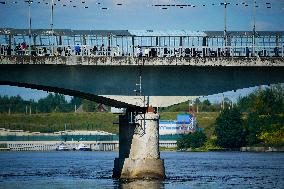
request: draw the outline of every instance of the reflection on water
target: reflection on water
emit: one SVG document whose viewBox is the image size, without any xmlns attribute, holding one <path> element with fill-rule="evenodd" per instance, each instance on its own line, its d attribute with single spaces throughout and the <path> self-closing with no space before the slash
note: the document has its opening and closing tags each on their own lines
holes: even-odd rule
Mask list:
<svg viewBox="0 0 284 189">
<path fill-rule="evenodd" d="M 97 189 L 114 189 L 118 188 L 125 189 L 137 189 L 141 188 L 152 189 L 164 188 L 175 189 L 200 188 L 283 188 L 284 184 L 284 153 L 251 153 L 229 152 L 188 153 L 178 152 L 162 152 L 161 156 L 165 161 L 166 174 L 167 178 L 165 181 L 145 180 L 120 181 L 112 179 L 112 173 L 114 158 L 118 156 L 118 152 L 0 152 L 0 189 L 29 189 L 33 188 L 50 189 L 75 189 L 80 188 Z"/>
<path fill-rule="evenodd" d="M 164 188 L 164 183 L 162 181 L 156 180 L 134 180 L 130 181 L 120 181 L 119 184 L 119 189 L 151 189 L 159 189 Z M 117 188 L 116 185 L 115 188 Z"/>
</svg>

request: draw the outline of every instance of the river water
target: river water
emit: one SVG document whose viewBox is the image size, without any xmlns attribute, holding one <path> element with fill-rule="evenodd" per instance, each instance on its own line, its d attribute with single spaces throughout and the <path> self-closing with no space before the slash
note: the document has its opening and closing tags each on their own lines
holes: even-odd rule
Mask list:
<svg viewBox="0 0 284 189">
<path fill-rule="evenodd" d="M 252 153 L 230 152 L 205 152 L 199 153 L 195 152 L 191 153 L 181 152 L 162 152 L 161 157 L 165 160 L 165 164 L 167 179 L 161 182 L 157 181 L 129 181 L 120 182 L 111 178 L 114 158 L 118 156 L 118 152 L 0 152 L 0 189 L 31 189 L 35 188 L 46 189 L 73 189 L 86 188 L 90 189 L 101 188 L 113 189 L 117 188 L 136 189 L 144 188 L 149 189 L 167 188 L 168 189 L 198 188 L 284 188 L 284 153 Z"/>
</svg>

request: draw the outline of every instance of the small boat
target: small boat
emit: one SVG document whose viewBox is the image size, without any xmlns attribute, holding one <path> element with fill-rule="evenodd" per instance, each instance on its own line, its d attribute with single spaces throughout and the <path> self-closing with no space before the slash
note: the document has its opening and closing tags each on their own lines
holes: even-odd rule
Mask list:
<svg viewBox="0 0 284 189">
<path fill-rule="evenodd" d="M 58 147 L 57 145 L 56 151 L 69 151 L 69 148 L 63 143 L 61 143 Z"/>
<path fill-rule="evenodd" d="M 76 150 L 83 151 L 91 151 L 91 148 L 86 145 L 82 143 L 80 143 L 76 148 Z"/>
</svg>

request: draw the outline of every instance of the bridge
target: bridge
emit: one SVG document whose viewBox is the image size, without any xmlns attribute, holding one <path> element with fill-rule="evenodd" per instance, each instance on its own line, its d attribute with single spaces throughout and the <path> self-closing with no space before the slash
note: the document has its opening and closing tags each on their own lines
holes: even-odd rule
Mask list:
<svg viewBox="0 0 284 189">
<path fill-rule="evenodd" d="M 156 107 L 164 107 L 201 96 L 260 85 L 267 85 L 284 82 L 284 49 L 283 31 L 258 32 L 240 31 L 227 32 L 225 37 L 222 31 L 213 31 L 195 32 L 182 30 L 168 31 L 142 30 L 44 30 L 35 30 L 13 29 L 1 28 L 0 33 L 1 44 L 0 67 L 0 84 L 19 86 L 56 92 L 81 97 L 117 107 L 127 107 L 127 113 L 119 117 L 120 143 L 119 158 L 115 159 L 114 178 L 164 178 L 165 174 L 163 162 L 160 158 L 158 146 L 158 124 L 159 116 L 156 112 Z"/>
</svg>

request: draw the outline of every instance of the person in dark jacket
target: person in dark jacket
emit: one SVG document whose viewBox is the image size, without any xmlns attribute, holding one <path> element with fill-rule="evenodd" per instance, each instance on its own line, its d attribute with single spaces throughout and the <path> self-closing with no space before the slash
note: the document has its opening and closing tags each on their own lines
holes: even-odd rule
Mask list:
<svg viewBox="0 0 284 189">
<path fill-rule="evenodd" d="M 78 43 L 75 47 L 75 55 L 80 55 L 81 49 L 81 48 Z"/>
</svg>

